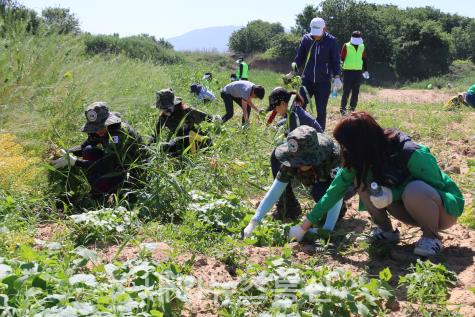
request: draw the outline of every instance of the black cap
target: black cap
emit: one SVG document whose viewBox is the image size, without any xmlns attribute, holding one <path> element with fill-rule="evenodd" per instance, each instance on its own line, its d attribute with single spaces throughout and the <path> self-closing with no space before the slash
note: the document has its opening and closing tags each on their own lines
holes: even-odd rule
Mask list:
<svg viewBox="0 0 475 317">
<path fill-rule="evenodd" d="M 199 94 L 201 90 L 202 86 L 200 84 L 194 83 L 190 86 L 190 92 L 192 93 Z"/>
<path fill-rule="evenodd" d="M 290 98 L 290 94 L 285 88 L 281 87 L 277 87 L 272 90 L 272 91 L 269 96 L 269 104 L 267 109 L 265 110 L 269 111 L 273 111 L 279 102 L 284 101 L 288 101 Z"/>
</svg>

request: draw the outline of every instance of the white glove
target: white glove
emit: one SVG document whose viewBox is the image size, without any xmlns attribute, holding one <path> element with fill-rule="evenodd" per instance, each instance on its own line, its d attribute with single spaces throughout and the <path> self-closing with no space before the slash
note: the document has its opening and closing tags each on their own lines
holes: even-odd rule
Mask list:
<svg viewBox="0 0 475 317">
<path fill-rule="evenodd" d="M 291 67 L 292 71 L 290 72 L 294 73 L 297 73 L 298 67 L 296 63 L 294 62 L 292 62 Z"/>
<path fill-rule="evenodd" d="M 300 225 L 296 225 L 296 226 L 291 227 L 289 231 L 289 240 L 297 240 L 295 241 L 300 242 L 303 238 L 306 232 Z"/>
<path fill-rule="evenodd" d="M 369 72 L 367 71 L 366 71 L 362 73 L 363 78 L 367 80 L 368 79 L 370 78 Z"/>
<path fill-rule="evenodd" d="M 392 193 L 391 189 L 388 188 L 384 186 L 381 186 L 382 192 L 383 192 L 381 195 L 377 196 L 370 195 L 370 199 L 373 204 L 376 208 L 381 209 L 385 208 L 391 204 L 393 200 Z"/>
<path fill-rule="evenodd" d="M 333 83 L 334 87 L 338 90 L 341 90 L 343 86 L 343 85 L 340 78 L 338 77 L 334 79 Z"/>
<path fill-rule="evenodd" d="M 52 161 L 53 166 L 58 169 L 61 168 L 63 168 L 67 166 L 74 166 L 77 160 L 77 158 L 69 153 L 63 150 L 61 150 L 61 152 L 63 155 L 63 156 L 57 159 Z"/>
<path fill-rule="evenodd" d="M 213 115 L 212 118 L 212 122 L 218 123 L 222 123 L 222 120 L 221 116 L 217 115 Z"/>
<path fill-rule="evenodd" d="M 246 238 L 250 237 L 253 231 L 257 226 L 258 225 L 258 221 L 254 219 L 251 219 L 251 220 L 244 230 L 243 235 L 244 238 Z"/>
</svg>

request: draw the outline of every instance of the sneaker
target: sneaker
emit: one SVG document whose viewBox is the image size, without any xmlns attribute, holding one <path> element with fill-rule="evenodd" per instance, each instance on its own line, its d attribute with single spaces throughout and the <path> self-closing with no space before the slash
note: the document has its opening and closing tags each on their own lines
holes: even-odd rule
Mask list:
<svg viewBox="0 0 475 317">
<path fill-rule="evenodd" d="M 370 236 L 370 237 L 372 241 L 384 241 L 388 242 L 395 243 L 399 242 L 400 238 L 400 233 L 398 229 L 397 229 L 393 231 L 383 231 L 381 228 L 377 227 L 371 231 Z"/>
<path fill-rule="evenodd" d="M 414 254 L 425 257 L 430 256 L 432 256 L 438 254 L 442 249 L 442 244 L 440 240 L 439 239 L 435 239 L 424 237 L 420 237 L 422 238 L 418 241 L 414 250 Z"/>
</svg>

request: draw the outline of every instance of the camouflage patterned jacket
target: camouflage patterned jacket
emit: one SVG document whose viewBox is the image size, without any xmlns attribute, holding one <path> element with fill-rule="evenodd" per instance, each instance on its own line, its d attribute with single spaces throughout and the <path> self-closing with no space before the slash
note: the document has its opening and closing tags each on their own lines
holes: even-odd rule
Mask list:
<svg viewBox="0 0 475 317">
<path fill-rule="evenodd" d="M 159 116 L 154 137 L 152 142 L 157 142 L 164 126 L 170 130 L 167 139 L 168 142 L 173 136 L 179 137 L 183 137 L 188 136 L 190 131 L 199 132 L 198 126 L 201 122 L 206 121 L 210 122 L 213 121 L 213 116 L 207 114 L 194 108 L 191 107 L 184 109 L 177 108 L 171 115 L 163 114 Z"/>
<path fill-rule="evenodd" d="M 101 171 L 116 174 L 125 174 L 135 163 L 139 163 L 144 157 L 143 149 L 140 148 L 143 143 L 142 138 L 129 124 L 123 121 L 115 126 L 110 126 L 108 135 L 104 137 L 99 137 L 94 134 L 89 134 L 87 140 L 80 146 L 70 149 L 70 151 L 77 156 L 81 157 L 83 153 L 83 149 L 89 146 L 101 148 L 105 154 L 100 159 L 93 161 L 78 159 L 76 166 L 93 170 L 95 165 L 100 166 L 107 166 L 108 171 Z"/>
</svg>

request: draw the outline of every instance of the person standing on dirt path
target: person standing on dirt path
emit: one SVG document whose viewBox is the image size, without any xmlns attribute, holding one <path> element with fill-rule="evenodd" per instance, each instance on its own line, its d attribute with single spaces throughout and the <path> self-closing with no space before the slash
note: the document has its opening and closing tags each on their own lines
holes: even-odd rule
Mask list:
<svg viewBox="0 0 475 317">
<path fill-rule="evenodd" d="M 209 122 L 220 121 L 220 117 L 209 115 L 185 104 L 180 97 L 176 97 L 172 89 L 168 88 L 156 92 L 156 107 L 161 110 L 156 127 L 153 142 L 158 142 L 162 133 L 164 128 L 168 128 L 169 130 L 167 141 L 161 144 L 162 149 L 167 153 L 176 157 L 182 155 L 185 151 L 189 151 L 194 154 L 198 149 L 211 146 L 211 139 L 200 130 L 199 124 L 205 121 Z"/>
<path fill-rule="evenodd" d="M 361 78 L 369 79 L 369 74 L 367 70 L 367 62 L 365 46 L 363 42 L 361 31 L 353 31 L 350 41 L 344 44 L 341 53 L 341 59 L 343 63 L 343 91 L 341 101 L 340 114 L 345 115 L 347 111 L 347 106 L 348 98 L 351 92 L 350 109 L 351 112 L 355 111 L 358 102 L 358 98 L 361 81 Z"/>
<path fill-rule="evenodd" d="M 244 61 L 244 57 L 240 57 L 236 62 L 238 65 L 236 72 L 236 76 L 237 80 L 248 80 L 248 64 Z"/>
<path fill-rule="evenodd" d="M 91 193 L 95 199 L 138 184 L 143 171 L 140 165 L 144 158 L 142 138 L 130 125 L 122 120 L 119 112 L 110 112 L 106 102 L 94 102 L 86 108 L 85 115 L 87 121 L 82 128 L 82 132 L 88 133 L 88 138 L 82 145 L 71 148 L 67 151 L 62 150 L 63 156 L 52 161 L 53 166 L 57 168 L 76 166 L 85 169 L 87 178 L 91 188 Z"/>
<path fill-rule="evenodd" d="M 315 99 L 317 114 L 317 120 L 324 131 L 326 123 L 326 109 L 331 90 L 332 78 L 334 87 L 339 91 L 342 87 L 342 83 L 340 77 L 341 73 L 339 48 L 337 40 L 334 36 L 327 32 L 325 21 L 321 18 L 313 18 L 310 24 L 310 33 L 304 35 L 302 39 L 292 66 L 292 73 L 297 73 L 299 69 L 302 69 L 302 87 L 300 93 L 305 99 L 305 107 L 313 96 Z"/>
<path fill-rule="evenodd" d="M 353 112 L 339 121 L 332 133 L 342 148 L 343 165 L 323 197 L 319 201 L 301 224 L 290 228 L 289 237 L 300 241 L 310 226 L 318 221 L 335 202 L 342 198 L 348 186 L 354 184 L 358 190 L 360 200 L 369 212 L 376 226 L 371 233 L 372 240 L 397 243 L 401 237 L 398 229 L 394 230 L 388 213 L 403 223 L 421 228 L 422 235 L 414 250 L 415 255 L 430 256 L 438 254 L 442 248 L 439 232 L 454 225 L 464 209 L 464 198 L 459 188 L 450 177 L 441 171 L 434 156 L 426 146 L 414 142 L 406 135 L 397 129 L 383 129 L 367 112 Z"/>
<path fill-rule="evenodd" d="M 241 107 L 243 112 L 242 121 L 242 125 L 249 123 L 251 107 L 260 113 L 263 112 L 257 108 L 253 103 L 253 99 L 257 97 L 262 100 L 265 94 L 265 90 L 263 86 L 258 85 L 246 80 L 239 80 L 230 83 L 225 86 L 221 91 L 221 98 L 223 99 L 226 111 L 225 115 L 222 118 L 223 123 L 229 120 L 233 117 L 234 113 L 233 105 L 233 101 L 237 103 Z"/>
<path fill-rule="evenodd" d="M 300 180 L 306 186 L 311 186 L 311 195 L 317 201 L 321 198 L 330 184 L 333 176 L 335 175 L 340 163 L 340 148 L 331 138 L 311 127 L 306 125 L 303 125 L 290 132 L 285 142 L 274 150 L 275 156 L 279 163 L 279 167 L 272 185 L 259 205 L 254 216 L 248 225 L 244 230 L 244 237 L 249 237 L 257 226 L 272 207 L 282 196 L 282 195 L 289 186 L 292 179 Z M 293 196 L 295 206 L 288 205 L 289 209 L 287 214 L 278 215 L 280 219 L 285 220 L 289 219 L 294 220 L 299 219 L 301 210 L 298 200 Z M 342 208 L 339 203 L 337 208 Z"/>
</svg>

